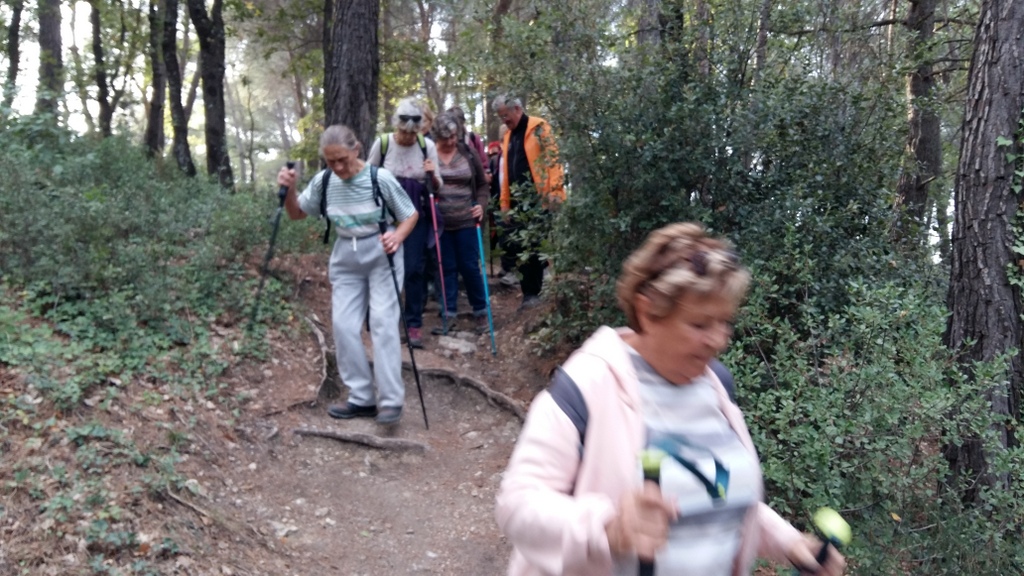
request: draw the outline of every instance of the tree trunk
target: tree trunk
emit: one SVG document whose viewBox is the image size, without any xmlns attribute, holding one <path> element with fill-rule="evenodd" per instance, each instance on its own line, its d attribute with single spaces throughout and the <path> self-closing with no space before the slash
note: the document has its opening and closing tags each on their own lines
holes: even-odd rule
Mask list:
<svg viewBox="0 0 1024 576">
<path fill-rule="evenodd" d="M 757 39 L 754 54 L 754 69 L 752 81 L 752 85 L 758 85 L 763 74 L 767 59 L 767 43 L 769 34 L 772 0 L 762 0 L 758 18 Z"/>
<path fill-rule="evenodd" d="M 80 112 L 86 124 L 86 134 L 92 135 L 96 132 L 95 122 L 88 105 L 90 100 L 89 89 L 92 85 L 93 79 L 86 72 L 76 41 L 78 35 L 77 20 L 77 10 L 72 10 L 70 26 L 71 32 L 71 42 L 68 50 L 71 62 L 71 77 L 82 108 Z"/>
<path fill-rule="evenodd" d="M 92 32 L 92 48 L 94 60 L 94 73 L 97 90 L 97 98 L 99 105 L 99 127 L 102 137 L 106 138 L 112 135 L 112 127 L 113 107 L 111 106 L 110 95 L 102 37 L 102 26 L 99 2 L 95 0 L 90 0 L 91 9 L 90 20 Z"/>
<path fill-rule="evenodd" d="M 641 12 L 638 23 L 638 43 L 642 45 L 655 46 L 660 44 L 662 39 L 661 32 L 661 0 L 640 0 L 640 8 Z"/>
<path fill-rule="evenodd" d="M 24 8 L 24 0 L 14 0 L 11 4 L 11 19 L 7 29 L 7 55 L 9 62 L 8 71 L 4 86 L 3 101 L 3 107 L 5 111 L 11 109 L 17 88 L 17 79 L 20 63 L 20 34 L 21 18 Z"/>
<path fill-rule="evenodd" d="M 177 36 L 176 27 L 178 19 L 178 0 L 164 0 L 163 8 L 164 20 L 163 48 L 164 68 L 167 75 L 168 99 L 171 113 L 172 133 L 172 152 L 180 169 L 189 176 L 195 176 L 196 169 L 192 159 L 188 142 L 188 119 L 182 105 L 182 76 L 177 54 Z"/>
<path fill-rule="evenodd" d="M 951 272 L 948 300 L 950 313 L 945 340 L 968 372 L 975 361 L 990 361 L 1013 350 L 1017 350 L 1007 366 L 1007 378 L 984 393 L 995 415 L 1020 418 L 1020 391 L 1024 380 L 1024 365 L 1019 351 L 1022 346 L 1021 293 L 1010 280 L 1009 273 L 1022 274 L 1011 248 L 1017 240 L 1011 227 L 1021 199 L 1012 188 L 1021 181 L 1014 176 L 1014 164 L 1006 154 L 1023 154 L 1021 122 L 1024 105 L 1024 60 L 1021 56 L 1021 40 L 1024 36 L 1024 3 L 1019 0 L 987 0 L 982 4 L 969 74 L 967 99 L 954 195 L 955 209 L 952 237 Z M 953 486 L 969 486 L 962 498 L 977 503 L 983 488 L 1004 489 L 1011 479 L 989 470 L 989 457 L 979 437 L 965 437 L 960 445 L 946 445 L 944 453 L 950 463 Z M 1004 447 L 1017 445 L 1013 429 L 1000 422 L 993 432 Z M 1012 146 L 1001 145 L 996 139 L 1011 136 L 1016 140 Z"/>
<path fill-rule="evenodd" d="M 64 73 L 62 54 L 61 21 L 60 0 L 39 0 L 38 5 L 39 40 L 40 59 L 37 94 L 35 112 L 57 116 L 59 104 L 64 90 Z"/>
<path fill-rule="evenodd" d="M 187 0 L 188 9 L 200 43 L 202 85 L 206 147 L 207 151 L 207 171 L 210 176 L 216 176 L 221 186 L 227 189 L 233 188 L 233 177 L 228 150 L 226 130 L 226 115 L 224 89 L 225 63 L 225 30 L 222 16 L 223 0 L 214 0 L 211 10 L 207 13 L 204 0 Z"/>
<path fill-rule="evenodd" d="M 497 95 L 498 80 L 493 71 L 488 71 L 485 81 L 485 93 L 487 97 L 484 114 L 486 127 L 486 133 L 488 141 L 497 141 L 501 122 L 490 106 L 490 99 Z M 496 50 L 503 36 L 503 21 L 511 8 L 512 0 L 498 0 L 495 4 L 491 16 L 491 34 L 490 41 L 491 51 Z"/>
<path fill-rule="evenodd" d="M 379 0 L 336 0 L 332 8 L 332 18 L 325 21 L 325 27 L 330 27 L 329 41 L 324 45 L 330 47 L 330 60 L 325 59 L 325 117 L 327 125 L 344 124 L 353 130 L 365 149 L 374 137 L 377 114 L 380 65 L 379 61 L 378 24 L 380 8 Z"/>
<path fill-rule="evenodd" d="M 246 165 L 245 160 L 246 156 L 245 151 L 245 139 L 242 133 L 244 122 L 242 115 L 239 95 L 238 94 L 237 84 L 231 85 L 229 84 L 225 93 L 228 109 L 231 115 L 234 134 L 236 141 L 235 146 L 239 161 L 240 184 L 245 184 Z"/>
<path fill-rule="evenodd" d="M 918 62 L 916 69 L 908 76 L 909 132 L 907 146 L 907 155 L 912 165 L 905 167 L 897 188 L 897 222 L 896 239 L 915 245 L 922 245 L 927 241 L 928 223 L 926 216 L 929 199 L 929 184 L 940 176 L 942 168 L 942 144 L 940 130 L 940 119 L 931 100 L 935 84 L 932 60 L 927 54 L 934 34 L 936 0 L 911 0 L 906 26 L 911 30 L 910 52 Z"/>
<path fill-rule="evenodd" d="M 164 23 L 164 15 L 157 0 L 151 0 L 149 7 L 149 23 L 150 27 L 149 44 L 149 57 L 152 74 L 152 92 L 147 111 L 146 131 L 144 137 L 144 145 L 147 154 L 152 157 L 161 155 L 165 144 L 164 121 L 164 103 L 166 99 L 166 74 L 162 46 L 164 41 L 163 36 L 165 32 Z"/>
<path fill-rule="evenodd" d="M 434 3 L 428 3 L 423 0 L 416 0 L 417 11 L 419 23 L 418 32 L 419 42 L 425 47 L 427 52 L 431 54 L 430 45 L 431 30 L 433 23 Z M 432 108 L 438 113 L 444 111 L 444 103 L 437 79 L 436 70 L 433 66 L 426 66 L 423 72 L 423 87 Z"/>
</svg>

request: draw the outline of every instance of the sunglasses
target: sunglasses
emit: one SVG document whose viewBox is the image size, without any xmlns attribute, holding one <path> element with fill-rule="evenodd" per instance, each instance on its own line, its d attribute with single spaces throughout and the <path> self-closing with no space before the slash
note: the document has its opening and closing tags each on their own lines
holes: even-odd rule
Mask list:
<svg viewBox="0 0 1024 576">
<path fill-rule="evenodd" d="M 421 121 L 422 117 L 421 115 L 399 115 L 398 117 L 400 121 L 404 123 L 411 121 L 417 123 Z"/>
</svg>

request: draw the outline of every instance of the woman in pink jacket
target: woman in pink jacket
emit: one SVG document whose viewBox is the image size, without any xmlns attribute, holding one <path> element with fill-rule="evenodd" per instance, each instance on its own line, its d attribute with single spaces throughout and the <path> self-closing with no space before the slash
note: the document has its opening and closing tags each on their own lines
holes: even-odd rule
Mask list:
<svg viewBox="0 0 1024 576">
<path fill-rule="evenodd" d="M 805 574 L 842 575 L 846 561 L 832 546 L 822 566 L 815 559 L 822 543 L 798 531 L 764 504 L 760 464 L 741 412 L 709 365 L 727 347 L 735 314 L 748 288 L 749 274 L 726 242 L 709 237 L 700 224 L 678 223 L 656 230 L 626 262 L 617 286 L 619 303 L 627 316 L 629 329 L 600 328 L 567 360 L 550 387 L 535 398 L 502 482 L 496 512 L 500 527 L 514 547 L 509 575 L 749 576 L 757 557 L 798 566 Z"/>
</svg>

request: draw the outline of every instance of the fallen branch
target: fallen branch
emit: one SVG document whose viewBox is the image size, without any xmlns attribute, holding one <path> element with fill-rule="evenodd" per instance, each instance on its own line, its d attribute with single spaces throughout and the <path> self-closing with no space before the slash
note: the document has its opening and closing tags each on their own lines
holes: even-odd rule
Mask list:
<svg viewBox="0 0 1024 576">
<path fill-rule="evenodd" d="M 428 445 L 419 442 L 397 438 L 387 438 L 365 433 L 351 432 L 344 432 L 336 430 L 326 430 L 315 428 L 303 428 L 293 428 L 292 433 L 304 436 L 315 436 L 338 440 L 338 441 L 354 443 L 385 450 L 426 452 Z"/>
<path fill-rule="evenodd" d="M 165 490 L 165 493 L 171 498 L 180 504 L 194 511 L 200 518 L 205 525 L 209 525 L 213 520 L 213 516 L 203 509 L 179 497 L 170 490 Z"/>
<path fill-rule="evenodd" d="M 260 414 L 260 418 L 267 418 L 267 417 L 283 413 L 289 411 L 294 408 L 302 406 L 308 408 L 315 408 L 318 402 L 316 398 L 306 399 L 292 402 L 283 407 L 270 410 Z"/>
</svg>

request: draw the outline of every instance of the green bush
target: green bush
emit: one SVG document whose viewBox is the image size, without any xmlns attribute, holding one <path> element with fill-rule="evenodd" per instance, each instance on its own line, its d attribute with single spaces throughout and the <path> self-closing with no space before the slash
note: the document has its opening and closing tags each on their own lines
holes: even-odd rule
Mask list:
<svg viewBox="0 0 1024 576">
<path fill-rule="evenodd" d="M 571 187 L 568 200 L 559 213 L 550 238 L 557 275 L 548 288 L 556 306 L 540 336 L 550 347 L 581 341 L 600 324 L 622 324 L 613 289 L 624 259 L 651 231 L 670 222 L 696 220 L 732 240 L 754 276 L 753 288 L 738 320 L 735 341 L 725 361 L 734 370 L 741 403 L 763 459 L 767 492 L 774 506 L 801 525 L 818 506 L 829 505 L 841 510 L 852 523 L 855 537 L 848 554 L 857 574 L 1022 574 L 1020 488 L 1008 481 L 1003 490 L 986 492 L 983 506 L 963 506 L 961 498 L 967 488 L 948 478 L 943 446 L 978 432 L 996 455 L 992 471 L 1016 479 L 1024 473 L 1019 449 L 1001 450 L 988 432 L 991 416 L 984 394 L 1006 363 L 974 367 L 969 379 L 942 344 L 946 271 L 920 255 L 899 254 L 891 241 L 892 204 L 905 142 L 906 112 L 895 85 L 875 87 L 784 73 L 767 74 L 754 86 L 743 70 L 753 37 L 741 18 L 718 5 L 707 62 L 700 62 L 700 26 L 673 27 L 682 3 L 664 3 L 664 33 L 658 46 L 640 46 L 614 26 L 581 16 L 579 3 L 549 8 L 527 23 L 509 25 L 497 56 L 509 71 L 503 81 L 526 98 L 529 113 L 546 117 L 555 127 Z"/>
</svg>

